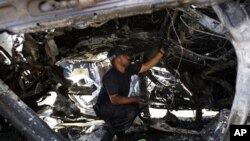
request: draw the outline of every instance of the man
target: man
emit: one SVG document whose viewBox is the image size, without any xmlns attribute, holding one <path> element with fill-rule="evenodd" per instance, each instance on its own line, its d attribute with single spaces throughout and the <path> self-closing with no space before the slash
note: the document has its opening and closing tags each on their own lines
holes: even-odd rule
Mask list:
<svg viewBox="0 0 250 141">
<path fill-rule="evenodd" d="M 154 57 L 150 59 L 147 63 L 143 64 L 131 64 L 129 58 L 127 49 L 120 47 L 115 47 L 110 50 L 108 54 L 108 58 L 110 59 L 112 64 L 112 68 L 104 75 L 102 81 L 103 85 L 98 97 L 97 103 L 99 111 L 97 114 L 110 126 L 109 132 L 103 136 L 102 141 L 111 141 L 114 135 L 116 134 L 118 135 L 122 133 L 131 126 L 135 118 L 139 113 L 139 105 L 144 103 L 141 98 L 132 97 L 128 97 L 130 86 L 131 77 L 132 75 L 145 72 L 157 64 L 161 59 L 165 52 L 162 48 L 156 53 Z"/>
</svg>

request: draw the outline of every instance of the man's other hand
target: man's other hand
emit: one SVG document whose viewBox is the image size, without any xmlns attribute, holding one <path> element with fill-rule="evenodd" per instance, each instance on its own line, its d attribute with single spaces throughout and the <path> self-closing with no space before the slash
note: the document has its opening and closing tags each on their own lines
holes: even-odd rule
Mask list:
<svg viewBox="0 0 250 141">
<path fill-rule="evenodd" d="M 147 102 L 149 101 L 140 97 L 135 97 L 136 101 L 139 105 L 143 105 L 144 106 L 148 105 L 149 102 Z"/>
</svg>

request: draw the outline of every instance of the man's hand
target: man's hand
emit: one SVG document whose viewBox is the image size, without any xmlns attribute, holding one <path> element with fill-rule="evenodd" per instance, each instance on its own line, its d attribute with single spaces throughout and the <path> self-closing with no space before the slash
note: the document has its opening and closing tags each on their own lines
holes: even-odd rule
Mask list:
<svg viewBox="0 0 250 141">
<path fill-rule="evenodd" d="M 133 97 L 136 99 L 136 103 L 138 103 L 140 105 L 144 106 L 148 105 L 149 102 L 147 102 L 149 101 L 140 97 Z"/>
</svg>

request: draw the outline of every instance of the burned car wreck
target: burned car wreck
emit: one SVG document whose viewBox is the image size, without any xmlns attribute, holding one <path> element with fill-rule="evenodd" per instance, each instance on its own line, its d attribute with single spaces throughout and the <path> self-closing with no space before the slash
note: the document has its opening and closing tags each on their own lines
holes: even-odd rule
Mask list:
<svg viewBox="0 0 250 141">
<path fill-rule="evenodd" d="M 0 137 L 5 140 L 35 140 L 39 141 L 46 140 L 100 140 L 105 130 L 104 122 L 96 117 L 92 107 L 100 90 L 102 76 L 110 67 L 110 63 L 106 56 L 109 49 L 118 46 L 132 49 L 131 60 L 145 62 L 162 46 L 166 49 L 167 53 L 159 64 L 146 73 L 135 76 L 133 80 L 134 94 L 142 94 L 146 96 L 149 102 L 147 106 L 136 120 L 135 125 L 126 132 L 125 140 L 155 140 L 155 136 L 161 140 L 207 140 L 212 141 L 229 140 L 229 124 L 247 124 L 250 101 L 248 94 L 249 70 L 250 41 L 249 4 L 247 0 L 161 0 L 142 0 L 138 1 L 120 0 L 25 0 L 21 2 L 17 1 L 1 0 L 0 5 L 0 54 L 1 68 L 0 78 Z M 178 115 L 184 115 L 186 110 L 193 113 L 193 117 L 183 117 Z M 213 111 L 211 115 L 205 114 L 209 111 Z"/>
</svg>

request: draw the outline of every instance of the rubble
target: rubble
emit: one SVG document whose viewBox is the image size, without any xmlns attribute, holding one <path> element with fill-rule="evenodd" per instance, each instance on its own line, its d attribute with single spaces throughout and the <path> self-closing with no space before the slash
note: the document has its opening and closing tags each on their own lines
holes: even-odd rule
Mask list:
<svg viewBox="0 0 250 141">
<path fill-rule="evenodd" d="M 228 109 L 224 109 L 220 111 L 212 121 L 210 121 L 210 123 L 204 127 L 204 128 L 201 132 L 203 139 L 207 141 L 218 141 L 222 140 L 223 136 L 225 133 L 228 120 L 230 112 Z"/>
</svg>

